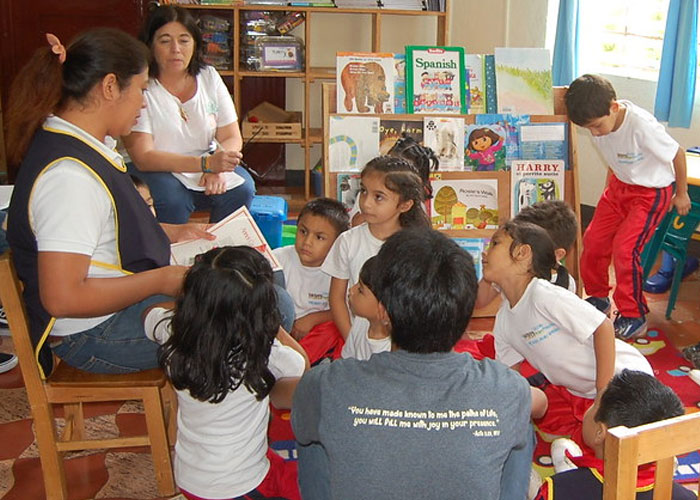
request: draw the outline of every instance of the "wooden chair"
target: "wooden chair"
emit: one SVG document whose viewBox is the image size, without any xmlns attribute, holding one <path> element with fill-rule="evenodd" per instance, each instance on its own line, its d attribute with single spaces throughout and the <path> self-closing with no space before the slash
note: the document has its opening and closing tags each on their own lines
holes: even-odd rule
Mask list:
<svg viewBox="0 0 700 500">
<path fill-rule="evenodd" d="M 174 441 L 176 402 L 174 393 L 160 368 L 131 374 L 117 375 L 93 374 L 76 369 L 65 363 L 59 363 L 52 375 L 42 380 L 30 339 L 26 312 L 21 294 L 22 285 L 18 279 L 9 254 L 5 253 L 0 258 L 0 298 L 5 309 L 16 353 L 18 357 L 34 421 L 34 428 L 39 451 L 47 499 L 68 499 L 66 480 L 62 454 L 68 451 L 150 446 L 153 460 L 159 495 L 168 496 L 175 492 L 169 440 Z M 148 435 L 99 439 L 85 439 L 83 409 L 83 403 L 137 400 L 143 401 Z M 61 437 L 57 435 L 53 407 L 56 403 L 64 406 L 65 427 Z M 165 422 L 169 422 L 170 436 Z"/>
<path fill-rule="evenodd" d="M 675 456 L 700 449 L 700 413 L 693 413 L 632 428 L 622 426 L 609 429 L 605 441 L 605 476 L 603 500 L 634 500 L 636 496 L 637 468 L 640 464 L 656 462 L 655 482 L 653 496 L 653 500 L 671 500 Z"/>
</svg>

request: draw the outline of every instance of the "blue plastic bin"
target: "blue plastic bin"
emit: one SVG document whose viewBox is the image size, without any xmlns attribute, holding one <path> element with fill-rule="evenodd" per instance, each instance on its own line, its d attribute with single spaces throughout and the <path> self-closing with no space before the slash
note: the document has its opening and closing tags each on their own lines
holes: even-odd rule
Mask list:
<svg viewBox="0 0 700 500">
<path fill-rule="evenodd" d="M 274 249 L 281 246 L 282 242 L 282 225 L 287 218 L 288 208 L 287 202 L 284 198 L 273 196 L 256 196 L 253 199 L 250 209 L 251 214 L 262 232 L 270 247 Z"/>
</svg>

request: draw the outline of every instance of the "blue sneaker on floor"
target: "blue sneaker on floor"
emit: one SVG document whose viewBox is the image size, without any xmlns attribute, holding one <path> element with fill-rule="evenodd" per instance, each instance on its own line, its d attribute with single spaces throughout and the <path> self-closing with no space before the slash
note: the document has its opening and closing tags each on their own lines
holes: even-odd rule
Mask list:
<svg viewBox="0 0 700 500">
<path fill-rule="evenodd" d="M 644 292 L 659 294 L 667 292 L 671 287 L 675 266 L 675 261 L 668 253 L 664 252 L 662 256 L 662 264 L 657 273 L 648 277 L 645 281 L 643 287 Z M 698 269 L 699 265 L 698 258 L 691 256 L 687 256 L 684 266 L 682 277 L 684 279 Z"/>
<path fill-rule="evenodd" d="M 645 317 L 626 317 L 618 314 L 614 322 L 614 329 L 616 337 L 626 341 L 632 340 L 644 336 L 647 331 L 648 323 Z"/>
<path fill-rule="evenodd" d="M 607 316 L 610 312 L 611 308 L 611 303 L 609 297 L 600 297 L 589 296 L 585 300 L 591 304 Z"/>
</svg>

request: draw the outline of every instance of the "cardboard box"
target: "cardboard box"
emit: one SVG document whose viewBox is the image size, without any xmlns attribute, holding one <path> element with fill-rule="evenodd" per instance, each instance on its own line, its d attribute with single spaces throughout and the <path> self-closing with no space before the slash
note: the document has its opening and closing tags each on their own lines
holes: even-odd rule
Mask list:
<svg viewBox="0 0 700 500">
<path fill-rule="evenodd" d="M 248 113 L 242 124 L 242 135 L 244 139 L 249 139 L 253 137 L 257 139 L 271 139 L 290 140 L 301 139 L 302 135 L 302 112 L 289 112 L 267 102 L 263 102 L 248 112 Z"/>
</svg>

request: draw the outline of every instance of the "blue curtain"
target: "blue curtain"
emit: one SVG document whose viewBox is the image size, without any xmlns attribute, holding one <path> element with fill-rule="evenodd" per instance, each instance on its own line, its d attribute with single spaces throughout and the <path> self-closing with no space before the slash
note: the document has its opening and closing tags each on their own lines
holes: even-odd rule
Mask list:
<svg viewBox="0 0 700 500">
<path fill-rule="evenodd" d="M 554 85 L 560 86 L 569 85 L 578 75 L 579 33 L 579 0 L 560 0 L 553 57 L 552 70 L 552 80 Z"/>
<path fill-rule="evenodd" d="M 689 127 L 691 122 L 695 93 L 697 62 L 697 40 L 698 0 L 670 0 L 655 102 L 654 114 L 659 120 L 668 121 L 669 127 Z"/>
</svg>

